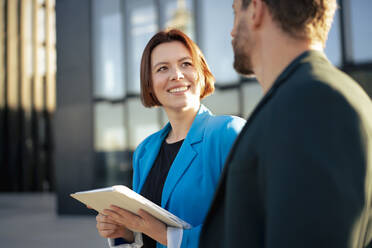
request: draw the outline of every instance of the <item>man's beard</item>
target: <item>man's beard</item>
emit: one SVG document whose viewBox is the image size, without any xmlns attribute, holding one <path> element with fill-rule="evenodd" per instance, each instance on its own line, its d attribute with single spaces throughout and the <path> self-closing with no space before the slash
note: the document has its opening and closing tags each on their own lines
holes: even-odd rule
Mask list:
<svg viewBox="0 0 372 248">
<path fill-rule="evenodd" d="M 234 65 L 233 65 L 236 71 L 241 74 L 248 76 L 252 76 L 254 75 L 253 68 L 251 61 L 251 57 L 248 55 L 240 51 L 236 51 L 238 50 L 234 48 Z"/>
<path fill-rule="evenodd" d="M 247 27 L 246 29 L 242 23 L 240 23 L 238 27 L 238 34 L 236 38 L 234 40 L 232 44 L 233 44 L 234 57 L 234 67 L 237 72 L 244 75 L 248 76 L 252 76 L 254 75 L 252 62 L 252 58 L 250 52 L 245 49 L 251 50 L 253 46 L 251 38 L 251 35 L 250 35 Z"/>
</svg>

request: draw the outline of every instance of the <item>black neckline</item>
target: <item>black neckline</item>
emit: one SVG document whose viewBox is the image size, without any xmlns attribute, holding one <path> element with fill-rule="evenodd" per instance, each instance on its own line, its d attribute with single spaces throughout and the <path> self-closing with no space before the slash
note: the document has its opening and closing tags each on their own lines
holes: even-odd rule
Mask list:
<svg viewBox="0 0 372 248">
<path fill-rule="evenodd" d="M 171 143 L 168 143 L 166 140 L 165 138 L 163 143 L 168 146 L 172 146 L 175 145 L 175 146 L 183 143 L 184 139 Z"/>
</svg>

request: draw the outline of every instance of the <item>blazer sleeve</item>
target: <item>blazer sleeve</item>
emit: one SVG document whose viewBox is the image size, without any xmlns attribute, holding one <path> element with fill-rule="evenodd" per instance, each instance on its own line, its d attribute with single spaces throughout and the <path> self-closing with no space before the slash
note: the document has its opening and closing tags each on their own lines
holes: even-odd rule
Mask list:
<svg viewBox="0 0 372 248">
<path fill-rule="evenodd" d="M 365 134 L 365 128 L 356 110 L 344 97 L 333 90 L 319 84 L 318 88 L 314 89 L 299 90 L 291 96 L 287 96 L 284 101 L 276 104 L 277 108 L 272 114 L 272 121 L 265 122 L 267 132 L 266 137 L 261 137 L 266 145 L 262 163 L 262 192 L 265 205 L 265 213 L 266 232 L 265 241 L 266 247 L 284 247 L 288 248 L 297 247 L 309 248 L 348 247 L 358 233 L 358 221 L 364 207 L 364 188 L 366 175 L 367 155 L 364 148 Z"/>
<path fill-rule="evenodd" d="M 218 132 L 219 133 L 215 135 L 220 135 L 221 137 L 219 144 L 219 149 L 220 159 L 222 167 L 223 167 L 225 162 L 236 139 L 239 134 L 244 126 L 246 122 L 244 119 L 235 116 L 231 116 L 229 120 Z"/>
<path fill-rule="evenodd" d="M 215 156 L 215 159 L 211 159 L 209 155 L 208 161 L 214 161 L 208 166 L 212 166 L 221 173 L 226 159 L 234 142 L 239 134 L 245 123 L 245 120 L 241 118 L 233 116 L 217 116 L 213 121 L 208 124 L 208 128 L 207 132 L 210 131 L 206 135 L 206 145 L 208 145 L 209 154 Z M 202 228 L 202 224 L 189 229 L 184 229 L 182 239 L 181 248 L 197 248 L 198 246 L 200 233 Z M 216 188 L 210 193 L 213 195 Z M 208 202 L 208 210 L 209 208 L 210 202 Z M 211 150 L 215 149 L 215 153 Z M 217 187 L 217 180 L 215 187 Z"/>
</svg>

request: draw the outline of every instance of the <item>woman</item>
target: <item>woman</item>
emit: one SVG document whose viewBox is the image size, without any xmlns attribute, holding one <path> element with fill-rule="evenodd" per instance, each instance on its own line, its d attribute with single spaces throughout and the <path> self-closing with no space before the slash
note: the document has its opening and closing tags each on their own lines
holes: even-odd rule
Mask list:
<svg viewBox="0 0 372 248">
<path fill-rule="evenodd" d="M 195 43 L 181 31 L 174 29 L 157 33 L 149 42 L 145 48 L 141 63 L 141 99 L 144 107 L 162 106 L 166 112 L 169 122 L 163 129 L 149 136 L 139 145 L 134 154 L 133 161 L 133 190 L 139 193 L 192 225 L 193 229 L 183 229 L 168 227 L 163 223 L 142 210 L 136 215 L 117 207 L 113 206 L 97 216 L 97 228 L 101 236 L 109 238 L 110 246 L 123 247 L 141 247 L 143 241 L 145 247 L 197 247 L 201 227 L 209 207 L 228 153 L 235 139 L 245 122 L 242 118 L 230 116 L 213 116 L 205 106 L 201 105 L 200 100 L 214 91 L 214 78 L 210 71 L 202 53 Z"/>
</svg>

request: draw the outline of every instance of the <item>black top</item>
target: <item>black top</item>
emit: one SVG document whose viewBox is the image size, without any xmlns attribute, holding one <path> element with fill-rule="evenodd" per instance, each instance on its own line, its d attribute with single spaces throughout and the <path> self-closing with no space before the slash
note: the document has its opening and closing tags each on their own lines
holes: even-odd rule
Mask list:
<svg viewBox="0 0 372 248">
<path fill-rule="evenodd" d="M 167 175 L 174 160 L 184 140 L 169 144 L 164 140 L 162 144 L 158 155 L 148 175 L 140 193 L 143 196 L 161 207 L 161 200 L 163 188 Z M 147 236 L 143 234 L 143 248 L 156 248 L 156 241 Z"/>
</svg>

